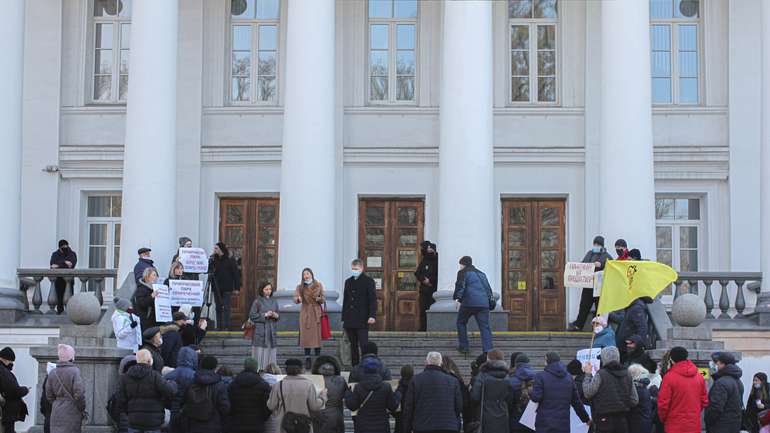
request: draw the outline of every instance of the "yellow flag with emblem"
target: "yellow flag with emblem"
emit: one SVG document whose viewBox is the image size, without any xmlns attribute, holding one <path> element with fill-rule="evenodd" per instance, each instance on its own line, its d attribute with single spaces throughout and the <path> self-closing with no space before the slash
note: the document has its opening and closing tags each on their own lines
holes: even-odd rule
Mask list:
<svg viewBox="0 0 770 433">
<path fill-rule="evenodd" d="M 667 265 L 650 261 L 626 261 L 608 260 L 605 267 L 602 288 L 597 313 L 603 314 L 623 309 L 640 297 L 649 297 L 653 299 L 669 285 L 678 279 L 678 275 L 676 271 Z"/>
</svg>

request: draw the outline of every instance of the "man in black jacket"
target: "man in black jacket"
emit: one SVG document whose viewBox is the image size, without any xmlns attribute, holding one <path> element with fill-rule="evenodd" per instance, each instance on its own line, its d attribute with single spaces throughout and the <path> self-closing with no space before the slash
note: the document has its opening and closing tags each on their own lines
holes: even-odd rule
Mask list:
<svg viewBox="0 0 770 433">
<path fill-rule="evenodd" d="M 59 248 L 52 253 L 50 260 L 50 269 L 74 269 L 77 263 L 77 254 L 70 248 L 67 240 L 61 239 L 58 244 Z M 65 291 L 67 287 L 67 281 L 63 278 L 57 278 L 54 282 L 54 286 L 57 298 L 57 313 L 62 314 L 64 310 L 64 301 Z"/>
<path fill-rule="evenodd" d="M 744 388 L 741 382 L 742 371 L 736 364 L 736 358 L 729 352 L 717 352 L 712 355 L 712 370 L 718 370 L 712 375 L 713 383 L 708 393 L 709 403 L 705 410 L 704 418 L 707 433 L 733 433 L 741 431 L 743 409 L 742 400 Z"/>
<path fill-rule="evenodd" d="M 640 336 L 636 335 L 632 335 L 626 339 L 625 344 L 626 349 L 625 353 L 621 355 L 621 362 L 623 366 L 627 368 L 633 364 L 639 364 L 649 371 L 656 371 L 657 367 L 657 363 L 651 359 L 645 350 L 645 345 Z"/>
<path fill-rule="evenodd" d="M 363 261 L 356 259 L 351 262 L 351 276 L 345 282 L 344 286 L 342 320 L 343 326 L 351 345 L 351 359 L 353 367 L 359 364 L 359 352 L 368 341 L 368 326 L 376 323 L 377 303 L 375 281 L 364 273 Z"/>
<path fill-rule="evenodd" d="M 616 332 L 616 346 L 623 355 L 626 348 L 625 341 L 630 337 L 637 334 L 641 339 L 643 344 L 646 346 L 648 341 L 648 324 L 647 303 L 652 303 L 651 299 L 647 297 L 635 299 L 624 311 L 623 318 L 621 323 Z"/>
<path fill-rule="evenodd" d="M 259 366 L 257 360 L 248 357 L 244 362 L 244 370 L 238 374 L 228 388 L 228 396 L 231 408 L 229 423 L 229 431 L 233 433 L 247 433 L 264 432 L 264 424 L 270 417 L 270 412 L 267 407 L 267 403 L 271 390 L 270 385 L 258 374 Z"/>
<path fill-rule="evenodd" d="M 3 431 L 7 433 L 15 433 L 15 423 L 18 421 L 23 421 L 28 413 L 27 407 L 21 399 L 28 394 L 29 388 L 19 385 L 15 376 L 12 372 L 15 360 L 15 352 L 9 347 L 5 347 L 0 352 L 0 391 L 6 401 L 2 409 L 2 423 Z"/>
<path fill-rule="evenodd" d="M 570 324 L 570 331 L 581 331 L 584 327 L 592 305 L 595 307 L 598 306 L 598 297 L 594 297 L 592 287 L 582 288 L 579 310 L 576 320 Z M 587 252 L 581 262 L 584 263 L 593 263 L 595 272 L 603 271 L 607 260 L 611 260 L 611 257 L 605 248 L 605 240 L 603 236 L 596 236 L 593 241 L 592 249 Z"/>
<path fill-rule="evenodd" d="M 421 243 L 421 260 L 414 274 L 419 284 L 419 293 L 421 316 L 420 327 L 420 331 L 426 331 L 427 327 L 427 311 L 434 302 L 433 295 L 437 291 L 438 275 L 438 254 L 436 250 L 436 245 L 426 240 Z"/>
<path fill-rule="evenodd" d="M 456 378 L 441 369 L 442 359 L 441 353 L 431 352 L 427 354 L 426 365 L 422 373 L 415 375 L 408 389 L 403 411 L 404 432 L 424 433 L 441 432 L 458 432 L 460 428 L 460 417 L 463 407 L 463 400 L 459 383 Z"/>
<path fill-rule="evenodd" d="M 131 366 L 126 373 L 120 379 L 116 401 L 117 407 L 121 413 L 126 413 L 128 418 L 129 431 L 148 433 L 160 432 L 165 416 L 164 410 L 166 406 L 166 402 L 170 402 L 176 393 L 176 384 L 165 380 L 160 374 L 152 368 L 153 358 L 149 351 L 143 349 L 136 353 L 136 365 Z"/>
<path fill-rule="evenodd" d="M 227 330 L 231 324 L 231 305 L 232 295 L 238 295 L 242 284 L 241 268 L 235 258 L 231 256 L 227 247 L 223 242 L 217 242 L 214 247 L 214 254 L 210 257 L 209 264 L 209 278 L 212 278 L 212 289 L 215 296 L 216 308 L 216 321 L 217 329 L 222 330 Z"/>
<path fill-rule="evenodd" d="M 583 368 L 585 376 L 581 385 L 585 397 L 591 404 L 593 422 L 596 428 L 597 433 L 620 433 L 629 431 L 627 416 L 632 407 L 636 406 L 639 401 L 638 395 L 632 379 L 626 368 L 621 365 L 618 349 L 610 346 L 601 350 L 601 361 L 602 365 L 596 376 L 592 376 L 592 367 L 590 363 L 584 363 Z"/>
</svg>

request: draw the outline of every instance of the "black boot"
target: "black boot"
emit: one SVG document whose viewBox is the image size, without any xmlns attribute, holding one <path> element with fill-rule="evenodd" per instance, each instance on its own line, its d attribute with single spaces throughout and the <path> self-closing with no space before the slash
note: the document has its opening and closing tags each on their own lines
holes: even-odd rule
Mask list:
<svg viewBox="0 0 770 433">
<path fill-rule="evenodd" d="M 312 370 L 312 358 L 310 357 L 306 357 L 305 362 L 305 369 L 308 373 L 309 372 Z"/>
</svg>

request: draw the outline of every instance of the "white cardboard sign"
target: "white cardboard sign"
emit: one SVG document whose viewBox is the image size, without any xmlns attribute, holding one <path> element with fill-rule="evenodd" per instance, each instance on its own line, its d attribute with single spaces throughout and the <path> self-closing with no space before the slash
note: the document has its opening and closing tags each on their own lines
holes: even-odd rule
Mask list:
<svg viewBox="0 0 770 433">
<path fill-rule="evenodd" d="M 172 312 L 168 287 L 161 284 L 153 284 L 153 288 L 156 292 L 156 296 L 154 302 L 155 318 L 157 323 L 166 323 L 172 321 Z"/>
<path fill-rule="evenodd" d="M 592 374 L 596 375 L 600 367 L 600 363 L 599 356 L 601 352 L 601 348 L 593 348 L 591 349 L 583 349 L 578 351 L 576 357 L 578 361 L 580 361 L 581 365 L 587 362 L 590 362 L 592 366 Z"/>
<path fill-rule="evenodd" d="M 170 302 L 172 306 L 177 306 L 190 305 L 195 307 L 199 307 L 203 305 L 203 282 L 198 280 L 169 280 Z"/>
<path fill-rule="evenodd" d="M 179 260 L 182 264 L 186 273 L 204 273 L 208 272 L 208 258 L 204 249 L 200 248 L 179 248 Z"/>
<path fill-rule="evenodd" d="M 593 263 L 568 262 L 565 267 L 564 276 L 564 287 L 583 288 L 593 287 L 594 281 L 594 273 L 595 267 Z"/>
</svg>

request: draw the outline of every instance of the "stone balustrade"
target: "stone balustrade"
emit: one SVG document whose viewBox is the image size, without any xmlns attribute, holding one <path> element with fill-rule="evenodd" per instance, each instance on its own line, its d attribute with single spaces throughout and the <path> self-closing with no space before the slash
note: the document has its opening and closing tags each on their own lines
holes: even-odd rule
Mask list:
<svg viewBox="0 0 770 433">
<path fill-rule="evenodd" d="M 674 284 L 674 299 L 686 293 L 692 293 L 701 297 L 706 305 L 707 319 L 724 320 L 745 318 L 747 313 L 754 313 L 762 279 L 762 272 L 684 272 L 679 274 L 679 278 Z"/>
<path fill-rule="evenodd" d="M 27 313 L 42 314 L 41 307 L 43 303 L 43 281 L 47 279 L 50 283 L 46 298 L 48 309 L 45 314 L 56 314 L 57 299 L 54 285 L 56 280 L 62 278 L 67 284 L 64 296 L 65 309 L 67 303 L 74 293 L 83 292 L 93 292 L 101 306 L 105 302 L 103 293 L 107 284 L 111 284 L 113 294 L 116 286 L 117 269 L 59 269 L 37 268 L 18 268 L 17 273 L 20 290 L 23 294 L 23 302 Z M 32 288 L 31 304 L 28 292 Z"/>
</svg>

